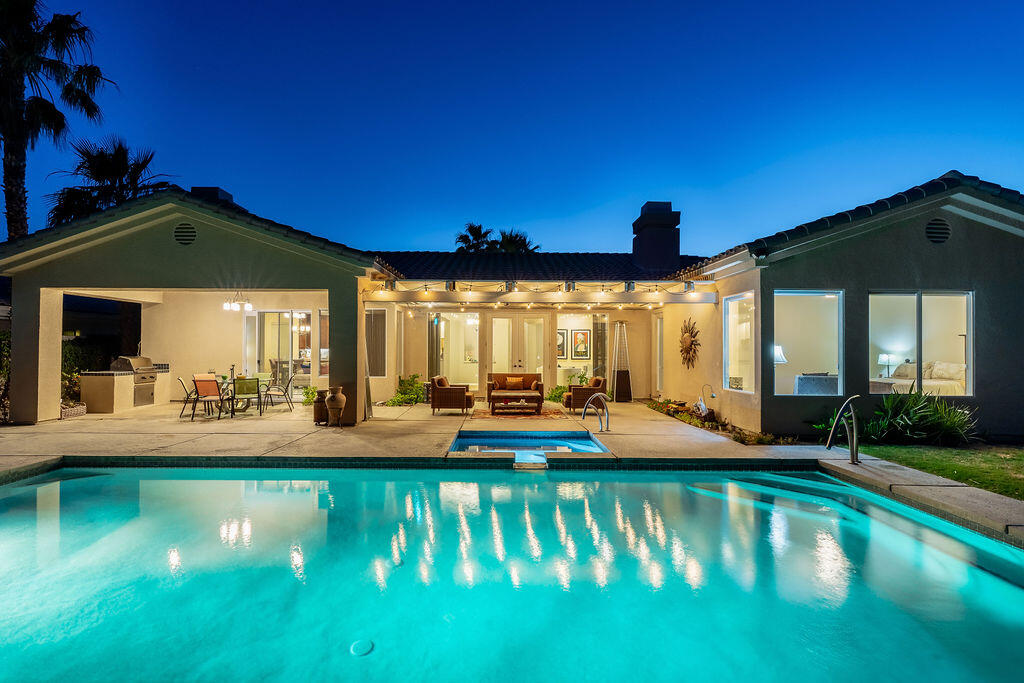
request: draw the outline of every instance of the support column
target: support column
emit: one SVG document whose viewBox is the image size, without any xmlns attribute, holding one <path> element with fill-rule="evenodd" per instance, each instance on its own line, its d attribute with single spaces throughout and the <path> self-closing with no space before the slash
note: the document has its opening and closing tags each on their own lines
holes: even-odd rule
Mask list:
<svg viewBox="0 0 1024 683">
<path fill-rule="evenodd" d="M 60 414 L 63 290 L 41 288 L 31 283 L 27 283 L 15 276 L 12 282 L 11 386 L 10 391 L 11 418 L 14 423 L 28 424 L 58 418 Z"/>
<path fill-rule="evenodd" d="M 363 308 L 354 277 L 346 284 L 343 279 L 338 286 L 328 289 L 329 307 L 329 341 L 330 347 L 329 372 L 330 386 L 342 385 L 347 401 L 341 420 L 344 425 L 355 425 L 365 417 L 365 338 Z"/>
</svg>

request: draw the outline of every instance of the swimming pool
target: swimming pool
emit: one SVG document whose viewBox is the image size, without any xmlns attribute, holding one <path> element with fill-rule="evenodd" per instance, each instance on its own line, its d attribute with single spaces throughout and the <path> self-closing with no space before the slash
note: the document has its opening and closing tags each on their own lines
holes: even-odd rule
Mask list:
<svg viewBox="0 0 1024 683">
<path fill-rule="evenodd" d="M 817 473 L 546 472 L 403 470 L 65 470 L 0 488 L 0 679 L 170 679 L 492 680 L 577 678 L 673 680 L 1006 680 L 1018 677 L 1024 663 L 1024 553 Z"/>
</svg>

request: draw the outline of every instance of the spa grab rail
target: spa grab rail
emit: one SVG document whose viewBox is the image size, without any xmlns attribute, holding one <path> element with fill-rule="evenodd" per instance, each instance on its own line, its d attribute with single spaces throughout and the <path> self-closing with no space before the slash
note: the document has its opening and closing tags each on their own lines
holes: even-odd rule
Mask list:
<svg viewBox="0 0 1024 683">
<path fill-rule="evenodd" d="M 581 420 L 585 420 L 588 409 L 594 401 L 596 399 L 600 398 L 604 411 L 604 417 L 602 420 L 602 415 L 599 409 L 595 405 L 594 409 L 599 421 L 599 432 L 610 431 L 610 412 L 608 402 L 612 399 L 605 393 L 598 392 L 589 397 L 584 406 Z"/>
<path fill-rule="evenodd" d="M 830 450 L 834 444 L 834 439 L 838 425 L 842 423 L 846 433 L 849 446 L 851 464 L 859 464 L 859 458 L 857 428 L 857 417 L 853 402 L 860 395 L 852 395 L 843 403 L 836 415 L 826 443 L 826 449 Z"/>
</svg>

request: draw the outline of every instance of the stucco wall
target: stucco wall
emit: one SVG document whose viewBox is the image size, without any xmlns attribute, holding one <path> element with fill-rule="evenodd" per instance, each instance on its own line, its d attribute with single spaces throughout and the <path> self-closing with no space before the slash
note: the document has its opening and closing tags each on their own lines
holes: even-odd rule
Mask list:
<svg viewBox="0 0 1024 683">
<path fill-rule="evenodd" d="M 237 373 L 258 372 L 255 366 L 250 368 L 245 365 L 244 312 L 223 311 L 222 305 L 226 295 L 220 292 L 168 292 L 163 293 L 163 303 L 147 303 L 142 306 L 142 352 L 157 362 L 168 362 L 173 383 L 171 393 L 173 400 L 181 399 L 182 391 L 175 378 L 182 377 L 188 387 L 192 375 L 214 369 L 225 374 L 233 363 Z M 328 308 L 327 292 L 301 292 L 297 293 L 253 292 L 246 295 L 256 311 L 265 310 L 273 311 L 290 310 L 312 312 L 313 363 L 311 369 L 311 384 L 324 388 L 328 383 L 328 377 L 319 375 L 316 360 L 318 356 L 319 321 L 318 310 Z"/>
<path fill-rule="evenodd" d="M 861 413 L 870 413 L 878 397 L 869 397 L 869 379 L 879 373 L 876 349 L 869 346 L 869 293 L 889 290 L 974 291 L 974 345 L 975 397 L 953 399 L 963 404 L 977 406 L 980 428 L 994 438 L 1014 438 L 1024 434 L 1024 416 L 1016 399 L 1024 382 L 1024 364 L 1020 363 L 1020 339 L 1024 338 L 1024 317 L 1016 300 L 1024 275 L 1024 262 L 1020 259 L 1024 240 L 1012 234 L 938 209 L 916 210 L 913 215 L 894 220 L 882 228 L 777 261 L 761 270 L 764 299 L 762 329 L 767 342 L 762 346 L 764 360 L 769 358 L 773 333 L 771 294 L 775 289 L 844 289 L 844 394 L 862 394 Z M 809 424 L 837 408 L 841 398 L 765 395 L 764 430 L 779 433 L 809 433 Z M 946 243 L 933 244 L 924 237 L 925 223 L 938 216 L 950 222 L 953 234 Z M 767 387 L 773 384 L 773 365 L 763 363 L 763 381 Z M 963 352 L 952 346 L 946 352 L 955 355 Z"/>
<path fill-rule="evenodd" d="M 711 390 L 704 389 L 705 400 L 719 415 L 735 425 L 748 430 L 760 430 L 760 383 L 755 381 L 755 391 L 748 393 L 723 388 L 723 313 L 722 300 L 727 297 L 753 291 L 755 312 L 762 308 L 758 271 L 749 271 L 732 277 L 725 278 L 714 284 L 719 297 L 718 303 L 671 304 L 664 306 L 664 385 L 662 396 L 668 399 L 687 401 L 691 405 L 697 400 L 704 384 L 710 384 Z M 678 349 L 682 323 L 692 317 L 699 332 L 701 346 L 695 367 L 687 369 L 682 363 Z M 760 330 L 754 325 L 754 348 L 761 348 Z M 761 356 L 755 355 L 755 378 L 760 376 Z M 717 398 L 708 398 L 713 391 Z"/>
</svg>

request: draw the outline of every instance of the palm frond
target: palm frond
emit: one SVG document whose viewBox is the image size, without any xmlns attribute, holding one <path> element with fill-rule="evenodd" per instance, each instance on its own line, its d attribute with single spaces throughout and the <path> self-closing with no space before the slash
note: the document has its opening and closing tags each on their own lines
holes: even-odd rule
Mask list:
<svg viewBox="0 0 1024 683">
<path fill-rule="evenodd" d="M 24 122 L 26 135 L 29 144 L 32 148 L 40 136 L 45 135 L 58 145 L 62 143 L 67 130 L 67 121 L 63 113 L 47 98 L 39 96 L 26 97 L 23 122 Z"/>
</svg>

